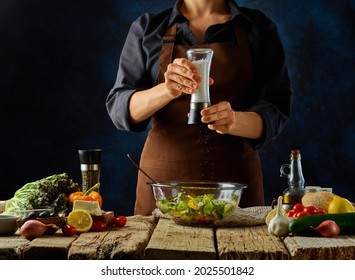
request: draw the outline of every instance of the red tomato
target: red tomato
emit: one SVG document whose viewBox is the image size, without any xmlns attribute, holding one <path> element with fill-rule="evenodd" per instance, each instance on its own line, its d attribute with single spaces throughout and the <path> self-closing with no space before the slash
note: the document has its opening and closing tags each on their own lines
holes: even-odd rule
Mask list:
<svg viewBox="0 0 355 280">
<path fill-rule="evenodd" d="M 302 211 L 295 214 L 296 219 L 297 218 L 305 216 L 309 216 L 310 214 L 308 212 Z"/>
<path fill-rule="evenodd" d="M 77 234 L 77 231 L 75 227 L 71 225 L 67 224 L 64 224 L 62 227 L 62 231 L 64 235 L 69 236 L 73 236 Z"/>
<path fill-rule="evenodd" d="M 326 214 L 326 212 L 324 211 L 325 210 L 319 209 L 317 213 L 314 214 Z"/>
<path fill-rule="evenodd" d="M 126 222 L 127 222 L 127 218 L 123 216 L 118 216 L 117 218 L 113 218 L 113 221 L 112 221 L 114 225 L 118 227 L 122 227 L 125 226 Z"/>
<path fill-rule="evenodd" d="M 288 217 L 294 217 L 296 213 L 294 210 L 290 210 L 287 214 Z"/>
<path fill-rule="evenodd" d="M 304 208 L 304 212 L 309 213 L 311 215 L 316 214 L 319 210 L 317 207 L 313 206 L 307 206 Z"/>
<path fill-rule="evenodd" d="M 90 231 L 98 232 L 105 231 L 107 228 L 107 224 L 104 222 L 98 221 L 93 223 L 91 228 Z"/>
<path fill-rule="evenodd" d="M 303 211 L 305 207 L 302 205 L 304 204 L 298 203 L 294 205 L 293 208 L 294 212 L 299 212 Z"/>
</svg>

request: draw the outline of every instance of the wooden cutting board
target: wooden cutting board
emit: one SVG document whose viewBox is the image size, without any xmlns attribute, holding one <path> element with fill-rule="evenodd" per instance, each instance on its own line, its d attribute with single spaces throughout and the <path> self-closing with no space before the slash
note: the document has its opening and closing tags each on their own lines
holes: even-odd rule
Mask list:
<svg viewBox="0 0 355 280">
<path fill-rule="evenodd" d="M 280 238 L 279 238 L 268 233 L 266 226 L 262 225 L 262 226 L 243 227 L 223 228 L 217 228 L 216 233 L 217 247 L 219 259 L 233 259 L 252 260 L 289 259 L 289 255 Z"/>
<path fill-rule="evenodd" d="M 289 237 L 285 238 L 283 242 L 290 253 L 292 259 L 303 260 L 319 259 L 326 260 L 355 260 L 355 236 L 347 236 L 338 236 L 334 238 L 316 237 L 307 237 L 297 236 Z"/>
<path fill-rule="evenodd" d="M 158 259 L 162 260 L 175 259 L 216 259 L 216 253 L 214 239 L 214 232 L 212 228 L 204 227 L 200 227 L 184 226 L 176 224 L 172 221 L 167 219 L 160 219 L 156 227 L 145 251 L 145 259 Z"/>
</svg>

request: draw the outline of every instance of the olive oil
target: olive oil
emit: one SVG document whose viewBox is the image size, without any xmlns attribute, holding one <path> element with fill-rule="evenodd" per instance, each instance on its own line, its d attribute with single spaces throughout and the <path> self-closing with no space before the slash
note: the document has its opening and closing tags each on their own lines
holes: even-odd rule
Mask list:
<svg viewBox="0 0 355 280">
<path fill-rule="evenodd" d="M 288 209 L 292 208 L 294 204 L 301 203 L 302 198 L 305 193 L 305 189 L 304 186 L 305 182 L 302 170 L 301 159 L 301 154 L 299 150 L 292 150 L 290 157 L 290 164 L 284 164 L 280 169 L 280 177 L 288 177 L 288 183 L 289 187 L 283 191 L 283 203 Z M 285 168 L 288 168 L 290 173 L 285 173 Z"/>
<path fill-rule="evenodd" d="M 289 191 L 283 193 L 283 202 L 284 204 L 288 204 L 293 206 L 294 204 L 301 203 L 301 200 L 303 196 L 303 194 L 296 194 Z"/>
</svg>

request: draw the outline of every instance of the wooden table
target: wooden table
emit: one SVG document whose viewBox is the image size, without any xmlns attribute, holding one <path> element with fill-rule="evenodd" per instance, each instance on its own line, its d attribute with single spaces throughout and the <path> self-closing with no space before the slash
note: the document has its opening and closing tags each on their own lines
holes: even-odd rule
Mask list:
<svg viewBox="0 0 355 280">
<path fill-rule="evenodd" d="M 334 238 L 288 237 L 283 240 L 271 235 L 267 231 L 266 225 L 249 227 L 218 228 L 191 227 L 178 225 L 167 219 L 156 219 L 151 216 L 147 217 L 141 216 L 130 216 L 128 220 L 126 226 L 122 228 L 110 227 L 108 231 L 98 233 L 94 232 L 85 233 L 74 237 L 66 237 L 60 231 L 50 236 L 43 236 L 32 241 L 28 241 L 17 233 L 12 236 L 0 236 L 0 259 L 72 259 L 158 259 L 162 260 L 169 259 L 216 259 L 269 260 L 276 259 L 280 260 L 287 259 L 325 259 L 336 260 L 355 259 L 355 236 L 341 236 Z"/>
</svg>

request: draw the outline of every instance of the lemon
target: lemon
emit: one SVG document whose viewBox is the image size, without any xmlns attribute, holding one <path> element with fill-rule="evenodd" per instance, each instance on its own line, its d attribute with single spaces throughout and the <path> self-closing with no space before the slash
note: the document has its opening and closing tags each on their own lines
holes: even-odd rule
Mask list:
<svg viewBox="0 0 355 280">
<path fill-rule="evenodd" d="M 85 210 L 79 209 L 81 210 L 75 210 L 69 213 L 69 214 L 67 218 L 67 223 L 72 226 L 76 227 L 77 232 L 82 233 L 87 232 L 91 229 L 93 222 L 93 220 L 89 212 Z"/>
<path fill-rule="evenodd" d="M 273 208 L 275 209 L 270 210 L 265 219 L 266 226 L 267 225 L 269 225 L 269 223 L 273 217 L 275 217 L 277 212 L 277 208 Z M 286 212 L 285 211 L 283 207 L 281 210 L 283 215 L 285 215 Z"/>
<path fill-rule="evenodd" d="M 338 213 L 342 213 L 355 212 L 355 210 L 351 202 L 348 200 L 344 198 L 339 196 L 335 196 L 331 201 L 329 204 L 328 209 L 328 213 L 333 214 Z"/>
</svg>

